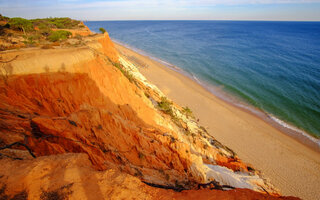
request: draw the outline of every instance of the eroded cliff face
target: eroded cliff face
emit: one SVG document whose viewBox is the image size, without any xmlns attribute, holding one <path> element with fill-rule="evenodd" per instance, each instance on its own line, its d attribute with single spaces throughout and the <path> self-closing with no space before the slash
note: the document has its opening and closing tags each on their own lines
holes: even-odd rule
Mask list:
<svg viewBox="0 0 320 200">
<path fill-rule="evenodd" d="M 159 199 L 163 200 L 180 199 L 190 200 L 197 199 L 241 199 L 246 200 L 255 199 L 266 199 L 270 200 L 277 199 L 296 199 L 287 197 L 276 197 L 264 194 L 247 189 L 236 189 L 227 191 L 206 189 L 198 190 L 185 190 L 181 192 L 152 187 L 145 184 L 137 177 L 132 176 L 115 169 L 108 169 L 103 171 L 99 171 L 92 169 L 92 165 L 86 154 L 67 154 L 63 154 L 40 157 L 32 160 L 16 161 L 6 158 L 0 160 L 1 167 L 0 170 L 1 175 L 0 181 L 7 184 L 0 186 L 0 199 L 70 199 L 74 200 L 85 199 L 95 200 L 100 199 Z"/>
<path fill-rule="evenodd" d="M 30 157 L 24 147 L 15 145 L 0 152 L 4 158 L 0 160 L 3 167 L 0 171 L 2 187 L 6 186 L 3 194 L 9 198 L 26 190 L 29 199 L 39 198 L 44 191 L 52 191 L 60 188 L 66 198 L 79 199 L 98 194 L 94 188 L 88 190 L 83 186 L 85 177 L 99 185 L 101 196 L 93 199 L 131 197 L 143 197 L 165 199 L 191 197 L 207 197 L 214 195 L 228 199 L 243 195 L 247 197 L 252 194 L 252 198 L 274 198 L 279 194 L 272 186 L 259 176 L 258 172 L 240 160 L 235 153 L 214 139 L 190 116 L 178 105 L 170 102 L 169 109 L 164 111 L 159 105 L 165 98 L 163 94 L 143 77 L 134 65 L 118 55 L 107 33 L 102 35 L 84 37 L 84 45 L 80 47 L 59 48 L 46 50 L 40 49 L 27 49 L 16 51 L 6 51 L 1 54 L 2 60 L 11 60 L 1 64 L 2 78 L 0 82 L 0 137 L 1 147 L 17 142 L 29 148 L 37 158 Z M 219 191 L 215 190 L 194 190 L 178 193 L 171 190 L 158 189 L 148 186 L 141 181 L 153 186 L 171 188 L 176 190 L 195 189 L 202 187 L 209 187 L 222 190 L 237 188 L 246 188 L 246 190 Z M 73 168 L 80 168 L 81 174 L 76 175 Z M 54 180 L 55 185 L 47 182 L 46 179 Z M 22 161 L 15 161 L 11 158 L 22 158 Z M 276 195 L 269 197 L 261 193 Z M 113 182 L 122 189 L 112 186 Z M 17 187 L 15 180 L 21 180 Z M 71 193 L 67 191 L 68 187 L 72 187 Z M 128 188 L 120 185 L 132 185 Z M 20 172 L 15 175 L 15 170 Z"/>
</svg>

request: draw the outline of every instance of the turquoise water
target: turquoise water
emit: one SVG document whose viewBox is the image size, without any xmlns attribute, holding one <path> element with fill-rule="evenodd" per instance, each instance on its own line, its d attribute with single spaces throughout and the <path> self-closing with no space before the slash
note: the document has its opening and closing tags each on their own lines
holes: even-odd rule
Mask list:
<svg viewBox="0 0 320 200">
<path fill-rule="evenodd" d="M 316 137 L 320 137 L 320 22 L 270 22 L 236 21 L 103 21 L 95 22 L 91 21 L 85 23 L 90 29 L 97 32 L 100 27 L 104 27 L 108 31 L 111 38 L 135 48 L 142 50 L 153 56 L 177 66 L 206 84 L 223 88 L 227 92 L 239 98 L 243 101 L 266 112 L 276 121 L 286 126 L 285 122 L 301 129 Z"/>
</svg>

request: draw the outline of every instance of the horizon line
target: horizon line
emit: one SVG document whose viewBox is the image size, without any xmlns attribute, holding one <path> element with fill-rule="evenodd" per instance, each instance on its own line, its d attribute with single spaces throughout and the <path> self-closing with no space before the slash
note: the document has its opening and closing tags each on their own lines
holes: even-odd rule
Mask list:
<svg viewBox="0 0 320 200">
<path fill-rule="evenodd" d="M 240 21 L 238 22 L 242 21 L 245 22 L 243 21 L 251 22 L 249 21 L 256 22 L 320 22 L 320 20 L 240 20 L 224 19 L 226 20 L 220 19 L 156 19 L 152 20 L 144 19 L 128 19 L 110 20 L 88 20 L 78 19 L 81 21 L 85 21 L 89 22 L 90 21 L 94 22 L 103 21 Z"/>
</svg>

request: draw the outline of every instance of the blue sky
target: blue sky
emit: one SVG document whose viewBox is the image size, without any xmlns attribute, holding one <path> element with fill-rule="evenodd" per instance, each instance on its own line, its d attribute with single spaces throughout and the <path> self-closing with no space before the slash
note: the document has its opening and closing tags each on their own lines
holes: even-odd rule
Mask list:
<svg viewBox="0 0 320 200">
<path fill-rule="evenodd" d="M 139 0 L 0 0 L 0 13 L 5 16 L 14 17 L 18 16 L 28 18 L 59 17 L 65 16 L 82 20 L 266 20 L 320 21 L 320 0 L 145 0 L 147 1 Z"/>
</svg>

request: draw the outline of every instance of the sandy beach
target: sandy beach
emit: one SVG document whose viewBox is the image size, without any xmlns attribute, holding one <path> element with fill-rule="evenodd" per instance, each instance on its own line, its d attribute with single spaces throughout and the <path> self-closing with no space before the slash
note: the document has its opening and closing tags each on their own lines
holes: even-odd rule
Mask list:
<svg viewBox="0 0 320 200">
<path fill-rule="evenodd" d="M 320 199 L 320 153 L 304 145 L 258 117 L 226 102 L 215 96 L 193 80 L 165 66 L 158 62 L 131 50 L 119 44 L 115 43 L 117 50 L 125 57 L 135 64 L 141 66 L 139 70 L 147 79 L 158 87 L 171 99 L 182 106 L 188 106 L 193 112 L 196 117 L 200 119 L 200 124 L 207 128 L 210 134 L 218 140 L 235 151 L 242 160 L 253 165 L 256 169 L 260 170 L 265 178 L 269 179 L 272 184 L 281 191 L 282 195 L 290 195 L 299 197 L 303 199 Z"/>
</svg>

